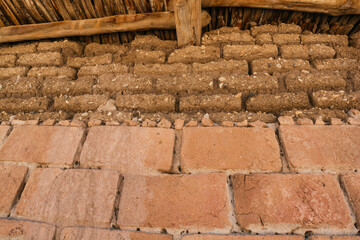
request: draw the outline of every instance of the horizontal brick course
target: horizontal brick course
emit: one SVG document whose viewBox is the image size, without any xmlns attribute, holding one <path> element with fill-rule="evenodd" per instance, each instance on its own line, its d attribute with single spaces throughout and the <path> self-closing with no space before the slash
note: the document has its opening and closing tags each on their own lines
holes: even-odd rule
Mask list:
<svg viewBox="0 0 360 240">
<path fill-rule="evenodd" d="M 254 44 L 254 39 L 249 33 L 245 31 L 231 32 L 226 33 L 216 34 L 217 30 L 214 30 L 214 31 L 207 33 L 206 32 L 202 38 L 202 44 L 207 45 L 211 45 L 218 46 L 226 44 L 234 44 L 245 45 Z"/>
<path fill-rule="evenodd" d="M 156 50 L 164 51 L 168 54 L 174 51 L 177 47 L 177 42 L 173 40 L 162 40 L 158 38 L 159 37 L 152 35 L 148 34 L 146 35 L 139 35 L 135 36 L 135 38 L 131 43 L 131 48 L 135 49 L 152 50 Z"/>
<path fill-rule="evenodd" d="M 303 236 L 279 235 L 232 235 L 234 234 L 228 235 L 220 235 L 216 234 L 212 235 L 207 235 L 203 234 L 205 235 L 185 235 L 180 239 L 185 240 L 303 240 Z"/>
<path fill-rule="evenodd" d="M 213 78 L 207 74 L 182 74 L 184 75 L 171 77 L 165 76 L 159 77 L 156 81 L 156 91 L 163 93 L 175 93 L 179 92 L 194 93 L 198 93 L 212 91 L 214 87 L 213 84 Z"/>
<path fill-rule="evenodd" d="M 58 111 L 61 110 L 71 112 L 79 112 L 92 111 L 96 110 L 99 106 L 104 104 L 108 101 L 108 97 L 104 95 L 90 95 L 72 96 L 68 96 L 64 95 L 59 97 L 54 98 L 54 109 Z"/>
<path fill-rule="evenodd" d="M 310 70 L 311 68 L 309 61 L 301 59 L 274 59 L 270 58 L 272 59 L 261 59 L 252 61 L 251 66 L 253 75 L 255 73 L 259 73 L 266 72 L 270 74 L 277 73 L 286 73 L 292 70 L 296 71 L 297 70 Z"/>
<path fill-rule="evenodd" d="M 6 79 L 15 76 L 25 76 L 27 74 L 28 70 L 28 68 L 26 67 L 12 67 L 10 68 L 0 68 L 0 80 L 2 79 Z"/>
<path fill-rule="evenodd" d="M 212 62 L 201 64 L 203 63 L 195 63 L 193 64 L 194 72 L 199 73 L 211 73 L 209 72 L 226 73 L 235 72 L 239 74 L 248 74 L 248 65 L 247 61 L 243 60 L 224 60 L 222 61 Z"/>
<path fill-rule="evenodd" d="M 345 58 L 356 59 L 360 60 L 360 49 L 359 49 L 352 47 L 335 47 L 336 55 L 337 58 Z"/>
<path fill-rule="evenodd" d="M 0 99 L 0 112 L 3 111 L 10 113 L 14 113 L 15 114 L 21 112 L 35 112 L 44 111 L 48 109 L 50 103 L 50 99 L 46 97 L 33 97 L 29 99 L 15 98 L 11 97 L 13 98 L 4 98 Z"/>
<path fill-rule="evenodd" d="M 75 79 L 77 74 L 76 70 L 72 68 L 66 67 L 32 67 L 28 73 L 28 76 L 35 77 L 69 77 Z"/>
<path fill-rule="evenodd" d="M 262 25 L 260 26 L 255 26 L 251 28 L 251 35 L 254 36 L 255 36 L 261 33 L 269 33 L 271 34 L 278 33 L 279 29 L 278 26 L 274 25 Z"/>
<path fill-rule="evenodd" d="M 334 57 L 336 53 L 334 49 L 332 47 L 324 45 L 325 44 L 313 44 L 309 46 L 309 50 L 308 51 L 310 59 L 313 60 L 321 59 L 334 58 Z"/>
<path fill-rule="evenodd" d="M 44 53 L 36 53 L 26 54 L 20 55 L 17 61 L 17 64 L 23 66 L 61 66 L 63 63 L 63 57 L 61 53 L 55 52 L 48 52 Z"/>
<path fill-rule="evenodd" d="M 321 70 L 329 70 L 333 71 L 340 70 L 348 71 L 350 70 L 357 69 L 358 68 L 358 64 L 356 59 L 326 59 L 322 60 L 317 60 L 313 63 L 316 69 Z"/>
<path fill-rule="evenodd" d="M 80 68 L 78 74 L 78 76 L 95 75 L 100 75 L 108 73 L 128 73 L 129 69 L 129 68 L 127 65 L 119 64 L 114 63 L 116 64 L 103 65 L 89 66 L 85 66 Z"/>
<path fill-rule="evenodd" d="M 41 82 L 39 79 L 32 77 L 15 77 L 15 76 L 1 82 L 0 95 L 0 97 L 21 97 L 25 98 L 34 97 L 38 95 L 39 95 L 39 91 Z"/>
<path fill-rule="evenodd" d="M 18 54 L 31 53 L 35 53 L 36 51 L 36 49 L 37 43 L 27 43 L 23 44 L 9 45 L 4 45 L 0 47 L 0 55 L 13 54 Z"/>
<path fill-rule="evenodd" d="M 278 49 L 276 45 L 265 44 L 261 46 L 257 45 L 232 45 L 224 46 L 223 51 L 224 58 L 228 60 L 232 59 L 237 60 L 245 60 L 249 61 L 257 59 L 266 58 L 277 57 L 278 53 Z"/>
<path fill-rule="evenodd" d="M 106 54 L 102 55 L 93 57 L 69 57 L 67 60 L 67 66 L 70 67 L 80 68 L 86 66 L 91 66 L 100 65 L 111 64 L 112 62 L 112 54 Z"/>
<path fill-rule="evenodd" d="M 221 75 L 218 79 L 219 87 L 220 89 L 229 90 L 232 92 L 257 93 L 275 93 L 278 89 L 278 79 L 272 76 L 263 74 L 255 75 L 251 76 L 238 74 L 229 74 L 225 75 Z"/>
<path fill-rule="evenodd" d="M 318 44 L 318 43 L 339 46 L 348 46 L 348 37 L 345 35 L 335 35 L 317 34 L 311 34 L 307 35 L 301 35 L 301 42 L 304 44 Z"/>
<path fill-rule="evenodd" d="M 80 95 L 91 94 L 92 90 L 92 87 L 95 82 L 96 79 L 90 76 L 86 76 L 88 77 L 81 77 L 74 81 L 68 78 L 56 77 L 49 77 L 44 80 L 42 84 L 42 92 L 45 96 L 49 96 L 72 95 Z"/>
<path fill-rule="evenodd" d="M 124 56 L 119 59 L 114 59 L 115 62 L 128 63 L 137 63 L 152 64 L 157 63 L 162 64 L 160 63 L 165 63 L 166 54 L 162 51 L 149 51 L 137 49 L 129 52 Z"/>
<path fill-rule="evenodd" d="M 151 76 L 176 75 L 185 74 L 189 72 L 189 65 L 181 63 L 167 64 L 141 64 L 135 63 L 134 70 L 134 74 L 137 75 L 145 74 Z"/>
<path fill-rule="evenodd" d="M 51 42 L 40 42 L 37 47 L 37 50 L 40 51 L 48 51 L 55 52 L 53 51 L 65 53 L 67 56 L 71 54 L 74 55 L 78 55 L 82 54 L 83 47 L 78 43 L 77 42 L 67 41 L 55 41 Z"/>
<path fill-rule="evenodd" d="M 49 224 L 32 222 L 33 221 L 12 220 L 4 219 L 0 219 L 0 238 L 7 239 L 30 239 L 53 240 L 55 237 L 55 233 L 56 229 L 55 226 Z"/>
<path fill-rule="evenodd" d="M 338 109 L 347 110 L 353 108 L 360 108 L 360 92 L 356 92 L 352 94 L 348 94 L 343 91 L 331 91 L 319 90 L 321 91 L 314 92 L 312 93 L 311 98 L 313 103 L 315 107 L 323 108 Z"/>
<path fill-rule="evenodd" d="M 241 98 L 241 94 L 236 95 L 222 95 L 200 96 L 194 96 L 184 97 L 180 99 L 180 112 L 192 112 L 201 110 L 206 112 L 213 111 L 240 111 L 242 107 L 241 106 L 242 103 Z"/>
<path fill-rule="evenodd" d="M 114 54 L 116 53 L 120 55 L 124 55 L 127 50 L 127 48 L 123 45 L 102 44 L 101 44 L 97 43 L 91 43 L 85 46 L 84 55 L 88 57 L 99 56 L 110 53 Z"/>
<path fill-rule="evenodd" d="M 209 46 L 189 46 L 184 48 L 175 50 L 173 53 L 171 53 L 168 59 L 168 63 L 180 63 L 178 62 L 186 63 L 199 62 L 204 63 L 217 60 L 220 58 L 220 51 L 219 47 Z"/>
<path fill-rule="evenodd" d="M 165 94 L 158 95 L 152 94 L 143 94 L 127 95 L 117 94 L 116 99 L 115 106 L 120 110 L 141 110 L 147 112 L 157 112 L 162 111 L 167 112 L 171 112 L 175 111 L 175 97 L 171 95 Z"/>
<path fill-rule="evenodd" d="M 304 45 L 294 45 L 290 44 L 292 45 L 285 45 L 280 47 L 280 51 L 282 58 L 291 59 L 307 59 L 309 58 L 308 51 L 308 47 Z"/>
<path fill-rule="evenodd" d="M 273 37 L 273 40 L 274 44 L 280 45 L 293 44 L 300 44 L 300 35 L 298 34 L 275 34 L 271 37 Z"/>
<path fill-rule="evenodd" d="M 2 55 L 0 58 L 0 67 L 14 67 L 15 65 L 16 60 L 16 56 L 14 55 Z"/>
</svg>

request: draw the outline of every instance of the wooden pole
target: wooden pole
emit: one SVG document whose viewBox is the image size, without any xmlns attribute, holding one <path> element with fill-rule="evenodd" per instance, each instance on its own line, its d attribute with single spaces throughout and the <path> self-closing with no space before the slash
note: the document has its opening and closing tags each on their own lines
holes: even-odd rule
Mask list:
<svg viewBox="0 0 360 240">
<path fill-rule="evenodd" d="M 119 15 L 101 18 L 78 20 L 69 20 L 58 22 L 54 22 L 4 27 L 0 27 L 0 43 L 42 39 L 68 37 L 73 36 L 87 36 L 108 33 L 134 31 L 139 31 L 155 29 L 176 29 L 174 12 L 158 12 L 156 13 L 147 13 L 139 14 Z M 208 25 L 211 19 L 210 15 L 205 10 L 201 14 L 201 22 L 202 26 Z"/>
</svg>

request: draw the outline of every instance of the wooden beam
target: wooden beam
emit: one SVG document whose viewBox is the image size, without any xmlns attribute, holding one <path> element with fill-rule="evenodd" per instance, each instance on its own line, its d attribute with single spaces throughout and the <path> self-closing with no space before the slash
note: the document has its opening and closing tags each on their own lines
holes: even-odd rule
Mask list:
<svg viewBox="0 0 360 240">
<path fill-rule="evenodd" d="M 179 47 L 190 44 L 200 45 L 201 41 L 201 0 L 175 0 L 174 5 L 175 18 L 177 38 Z"/>
<path fill-rule="evenodd" d="M 134 31 L 139 31 L 155 29 L 176 29 L 174 12 L 158 12 L 156 13 L 147 13 L 139 14 L 119 15 L 101 18 L 78 20 L 69 20 L 58 22 L 54 22 L 4 27 L 0 27 L 0 43 L 42 39 L 68 37 L 73 36 L 87 36 L 108 33 Z M 201 15 L 201 22 L 202 26 L 208 25 L 211 19 L 210 15 L 204 11 Z"/>
</svg>

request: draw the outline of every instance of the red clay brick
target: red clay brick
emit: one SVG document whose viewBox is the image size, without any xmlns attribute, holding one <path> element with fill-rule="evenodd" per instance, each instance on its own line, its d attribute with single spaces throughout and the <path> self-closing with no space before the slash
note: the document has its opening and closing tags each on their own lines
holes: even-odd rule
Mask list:
<svg viewBox="0 0 360 240">
<path fill-rule="evenodd" d="M 15 76 L 25 76 L 27 74 L 28 70 L 28 68 L 24 67 L 13 67 L 11 68 L 0 68 L 0 80 L 3 79 L 9 78 Z"/>
<path fill-rule="evenodd" d="M 27 221 L 16 220 L 0 219 L 0 239 L 24 239 L 31 240 L 35 239 L 42 240 L 53 240 L 55 237 L 55 230 L 56 230 L 55 226 L 49 225 L 50 224 L 39 223 Z"/>
<path fill-rule="evenodd" d="M 83 148 L 80 160 L 80 165 L 84 167 L 97 167 L 115 169 L 119 170 L 124 173 L 142 173 L 162 171 L 170 171 L 171 169 L 174 143 L 175 139 L 174 131 L 170 129 L 152 128 L 122 127 L 101 126 L 89 128 L 90 130 Z"/>
<path fill-rule="evenodd" d="M 276 45 L 265 44 L 261 46 L 257 45 L 232 45 L 224 46 L 223 51 L 224 58 L 230 60 L 230 59 L 239 60 L 244 60 L 251 61 L 257 59 L 266 58 L 277 57 L 278 53 L 278 49 Z"/>
<path fill-rule="evenodd" d="M 282 166 L 280 158 L 280 150 L 273 130 L 269 129 L 241 128 L 224 128 L 220 127 L 212 128 L 202 128 L 183 128 L 183 135 L 181 157 L 181 161 L 182 170 L 186 172 L 229 170 L 248 172 L 272 172 L 280 171 Z"/>
<path fill-rule="evenodd" d="M 271 232 L 284 233 L 293 232 L 302 234 L 309 230 L 315 233 L 320 233 L 325 232 L 332 234 L 352 234 L 357 232 L 354 226 L 353 220 L 336 176 L 328 174 L 268 174 L 257 174 L 253 175 L 235 175 L 232 179 L 234 191 L 235 211 L 238 222 L 241 227 L 252 232 Z"/>
<path fill-rule="evenodd" d="M 298 34 L 275 34 L 271 37 L 273 37 L 273 40 L 274 44 L 280 45 L 293 44 L 300 44 L 300 35 Z"/>
<path fill-rule="evenodd" d="M 360 222 L 360 197 L 359 199 L 360 193 L 360 173 L 349 173 L 341 177 L 343 185 L 344 186 L 350 201 L 350 203 L 355 212 L 356 218 L 358 225 Z M 347 150 L 350 151 L 352 150 Z"/>
<path fill-rule="evenodd" d="M 184 235 L 181 240 L 304 240 L 303 236 L 275 235 L 207 235 L 203 234 L 205 235 Z"/>
<path fill-rule="evenodd" d="M 184 97 L 180 99 L 180 112 L 192 112 L 202 110 L 206 112 L 213 111 L 224 111 L 228 112 L 235 111 L 240 111 L 242 102 L 241 98 L 241 94 L 235 95 L 219 95 L 204 96 L 194 96 Z"/>
<path fill-rule="evenodd" d="M 144 94 L 124 95 L 117 93 L 115 105 L 119 110 L 139 110 L 147 112 L 171 112 L 175 111 L 175 97 L 171 95 L 167 94 L 155 95 L 157 94 Z"/>
<path fill-rule="evenodd" d="M 46 53 L 35 53 L 20 55 L 17 61 L 17 63 L 21 66 L 61 66 L 63 63 L 63 55 L 57 52 L 48 52 Z"/>
<path fill-rule="evenodd" d="M 360 236 L 312 236 L 311 235 L 310 240 L 360 240 Z"/>
<path fill-rule="evenodd" d="M 134 70 L 134 74 L 136 75 L 140 75 L 145 74 L 151 76 L 174 75 L 181 74 L 185 74 L 189 72 L 189 65 L 183 63 L 167 64 L 143 64 L 135 63 Z"/>
<path fill-rule="evenodd" d="M 360 128 L 356 126 L 280 126 L 280 135 L 285 151 L 286 157 L 290 164 L 290 168 L 295 171 L 305 172 L 314 171 L 319 171 L 324 170 L 334 172 L 339 172 L 360 169 L 360 164 L 357 157 L 360 156 Z"/>
<path fill-rule="evenodd" d="M 58 110 L 59 111 L 61 110 L 71 112 L 80 112 L 93 111 L 97 109 L 97 108 L 102 105 L 107 103 L 108 97 L 105 95 L 90 95 L 72 96 L 68 96 L 64 95 L 60 97 L 56 97 L 54 100 L 54 109 Z"/>
<path fill-rule="evenodd" d="M 122 229 L 140 227 L 148 227 L 178 229 L 187 229 L 191 231 L 209 231 L 219 229 L 228 231 L 231 227 L 228 217 L 230 209 L 230 203 L 227 192 L 227 178 L 225 174 L 201 174 L 199 175 L 161 175 L 155 176 L 129 175 L 125 176 L 119 208 L 118 217 L 118 223 Z"/>
<path fill-rule="evenodd" d="M 360 49 L 359 49 L 352 47 L 335 47 L 336 55 L 337 58 L 345 58 L 356 59 L 360 60 Z"/>
<path fill-rule="evenodd" d="M 28 169 L 24 166 L 10 165 L 6 165 L 0 164 L 0 181 L 3 187 L 0 188 L 0 217 L 7 217 L 10 213 L 10 211 L 17 197 L 19 196 L 21 188 L 25 179 Z"/>
<path fill-rule="evenodd" d="M 72 67 L 78 68 L 86 66 L 103 65 L 112 63 L 112 54 L 104 54 L 104 55 L 92 57 L 69 57 L 67 60 L 67 66 Z"/>
<path fill-rule="evenodd" d="M 0 58 L 0 67 L 13 67 L 15 66 L 16 56 L 14 55 L 2 55 Z"/>
<path fill-rule="evenodd" d="M 43 67 L 37 68 L 39 67 L 32 67 L 28 73 L 28 76 L 39 77 L 69 77 L 75 79 L 77 73 L 75 69 L 67 67 Z"/>
<path fill-rule="evenodd" d="M 5 138 L 10 130 L 10 126 L 0 126 L 0 146 L 2 142 Z"/>
<path fill-rule="evenodd" d="M 16 216 L 26 218 L 38 221 L 43 221 L 54 224 L 64 226 L 71 226 L 75 225 L 79 226 L 110 227 L 116 195 L 120 182 L 120 177 L 118 171 L 106 170 L 72 169 L 64 170 L 56 168 L 44 168 L 34 170 L 30 176 L 16 209 Z"/>
<path fill-rule="evenodd" d="M 70 128 L 55 126 L 23 126 L 14 128 L 10 135 L 0 149 L 0 161 L 9 161 L 24 162 L 68 166 L 72 165 L 76 153 L 84 133 L 84 129 L 75 127 Z"/>
<path fill-rule="evenodd" d="M 120 240 L 124 239 L 129 240 L 171 240 L 173 239 L 171 235 L 163 234 L 144 233 L 140 232 L 126 231 L 111 230 L 103 229 L 85 228 L 72 227 L 68 228 L 65 228 L 61 231 L 60 240 L 76 240 L 83 239 L 102 240 L 106 239 L 109 240 Z"/>
<path fill-rule="evenodd" d="M 221 89 L 228 90 L 235 93 L 239 92 L 248 93 L 275 93 L 278 89 L 278 79 L 275 77 L 269 75 L 263 74 L 249 76 L 235 73 L 236 74 L 232 74 L 222 75 L 218 78 L 219 88 Z"/>
<path fill-rule="evenodd" d="M 280 47 L 280 51 L 282 58 L 291 59 L 306 59 L 309 57 L 308 52 L 308 47 L 304 45 L 285 45 Z"/>
<path fill-rule="evenodd" d="M 110 73 L 120 73 L 120 74 L 124 73 L 128 73 L 129 67 L 125 65 L 121 64 L 110 64 L 108 65 L 102 65 L 90 66 L 86 66 L 82 67 L 79 69 L 78 76 L 93 75 L 100 75 Z"/>
<path fill-rule="evenodd" d="M 259 73 L 266 72 L 270 74 L 277 73 L 286 73 L 292 70 L 310 70 L 311 68 L 309 61 L 301 59 L 274 59 L 270 58 L 272 59 L 261 59 L 252 61 L 251 65 L 252 71 L 252 73 Z"/>
<path fill-rule="evenodd" d="M 206 62 L 218 60 L 220 57 L 220 50 L 218 47 L 210 46 L 189 46 L 184 48 L 175 50 L 173 53 L 171 53 L 168 59 L 168 63 L 179 63 L 177 62 L 188 63 L 199 62 L 206 63 Z"/>
</svg>

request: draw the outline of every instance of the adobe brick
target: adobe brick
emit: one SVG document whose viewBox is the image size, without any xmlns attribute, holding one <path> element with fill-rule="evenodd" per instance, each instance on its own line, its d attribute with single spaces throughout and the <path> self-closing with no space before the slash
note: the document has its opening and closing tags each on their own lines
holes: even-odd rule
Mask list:
<svg viewBox="0 0 360 240">
<path fill-rule="evenodd" d="M 51 97 L 63 95 L 80 95 L 91 94 L 93 88 L 94 82 L 97 80 L 93 77 L 89 76 L 84 76 L 86 77 L 80 77 L 76 80 L 72 80 L 69 78 L 65 77 L 49 77 L 44 80 L 42 84 L 42 93 L 46 96 L 51 96 Z"/>
<path fill-rule="evenodd" d="M 5 45 L 2 45 L 0 48 L 0 55 L 15 54 L 36 53 L 36 49 L 37 43 L 26 43 L 24 44 Z"/>
<path fill-rule="evenodd" d="M 114 63 L 114 64 L 105 65 L 87 66 L 81 67 L 78 72 L 78 76 L 95 75 L 97 76 L 100 75 L 108 73 L 120 73 L 120 74 L 124 73 L 128 73 L 129 69 L 130 68 L 126 65 Z"/>
<path fill-rule="evenodd" d="M 124 55 L 126 53 L 127 49 L 124 45 L 119 45 L 105 44 L 93 43 L 89 43 L 91 44 L 87 44 L 84 51 L 84 55 L 87 57 L 99 56 L 104 55 L 109 53 L 114 54 L 116 53 L 120 55 Z"/>
<path fill-rule="evenodd" d="M 228 235 L 221 235 L 217 234 L 211 235 L 202 235 L 196 234 L 198 235 L 184 235 L 181 240 L 303 240 L 303 236 L 299 236 L 293 235 L 295 236 L 287 235 L 259 235 L 232 235 L 234 234 Z"/>
<path fill-rule="evenodd" d="M 167 64 L 145 64 L 135 63 L 134 70 L 134 74 L 137 75 L 146 75 L 153 76 L 172 75 L 176 75 L 185 74 L 189 72 L 189 65 L 181 63 Z"/>
<path fill-rule="evenodd" d="M 354 71 L 356 72 L 352 72 L 349 74 L 349 78 L 355 92 L 356 91 L 360 91 L 360 71 Z"/>
<path fill-rule="evenodd" d="M 221 89 L 230 90 L 231 92 L 258 93 L 275 93 L 278 89 L 278 82 L 277 78 L 269 75 L 263 74 L 249 76 L 240 74 L 225 74 L 227 75 L 222 75 L 218 78 L 219 88 Z"/>
<path fill-rule="evenodd" d="M 9 113 L 13 113 L 15 114 L 21 112 L 36 112 L 43 111 L 47 110 L 51 102 L 49 98 L 45 97 L 33 97 L 29 99 L 14 98 L 12 97 L 10 98 L 4 98 L 0 99 L 0 111 L 4 111 Z"/>
<path fill-rule="evenodd" d="M 274 232 L 279 233 L 286 233 L 291 232 L 303 234 L 307 231 L 311 231 L 314 233 L 321 233 L 326 232 L 332 234 L 353 234 L 357 232 L 354 226 L 353 220 L 336 176 L 328 174 L 257 174 L 253 175 L 235 175 L 232 179 L 234 193 L 235 211 L 237 220 L 240 226 L 246 230 L 256 233 Z"/>
<path fill-rule="evenodd" d="M 358 104 L 359 104 L 356 98 L 356 92 L 353 96 L 353 94 L 348 94 L 343 91 L 333 91 L 319 90 L 321 91 L 314 92 L 312 93 L 311 98 L 313 103 L 315 107 L 323 108 L 338 109 L 346 110 L 350 109 Z M 355 99 L 354 97 L 355 94 Z"/>
<path fill-rule="evenodd" d="M 26 67 L 12 67 L 10 68 L 0 68 L 0 80 L 3 79 L 9 78 L 13 76 L 25 76 L 27 74 L 28 70 L 28 68 Z"/>
<path fill-rule="evenodd" d="M 360 38 L 358 38 L 356 39 L 350 40 L 350 46 L 353 46 L 355 48 L 360 49 Z"/>
<path fill-rule="evenodd" d="M 26 98 L 33 97 L 37 96 L 39 91 L 40 86 L 40 82 L 39 79 L 32 77 L 18 77 L 14 76 L 1 82 L 0 87 L 1 85 L 0 92 L 0 97 L 22 97 Z"/>
<path fill-rule="evenodd" d="M 109 227 L 112 217 L 116 195 L 120 182 L 120 177 L 118 171 L 106 170 L 72 169 L 64 170 L 57 168 L 38 168 L 32 172 L 26 185 L 16 209 L 15 214 L 20 217 L 38 221 L 42 221 L 62 226 L 70 226 L 74 225 L 81 226 L 90 226 L 106 228 Z"/>
<path fill-rule="evenodd" d="M 49 224 L 32 222 L 32 221 L 13 220 L 7 219 L 0 219 L 0 238 L 7 239 L 30 239 L 53 240 L 55 237 L 55 233 L 56 229 L 55 226 Z"/>
<path fill-rule="evenodd" d="M 75 79 L 77 74 L 76 70 L 72 68 L 66 67 L 32 67 L 28 73 L 28 76 L 33 77 L 69 77 L 73 79 Z"/>
<path fill-rule="evenodd" d="M 67 62 L 67 66 L 69 67 L 73 67 L 78 68 L 86 66 L 102 65 L 111 64 L 112 62 L 112 54 L 106 54 L 102 55 L 93 57 L 68 57 Z"/>
<path fill-rule="evenodd" d="M 240 111 L 242 107 L 241 106 L 242 102 L 241 98 L 241 94 L 236 95 L 221 95 L 199 96 L 194 96 L 184 97 L 180 99 L 180 112 L 192 112 L 201 110 L 206 112 L 213 111 L 226 111 L 230 112 L 235 111 Z"/>
<path fill-rule="evenodd" d="M 155 176 L 133 175 L 127 175 L 124 180 L 123 188 L 119 208 L 117 222 L 121 229 L 143 227 L 180 229 L 186 229 L 192 231 L 211 231 L 217 229 L 226 230 L 230 230 L 231 226 L 228 217 L 230 209 L 230 203 L 227 192 L 227 179 L 226 174 L 218 174 L 180 175 L 161 175 Z"/>
<path fill-rule="evenodd" d="M 359 49 L 352 47 L 335 47 L 336 55 L 337 58 L 345 58 L 356 59 L 360 60 L 360 49 Z"/>
<path fill-rule="evenodd" d="M 78 55 L 82 54 L 83 47 L 78 43 L 77 42 L 69 41 L 53 41 L 51 42 L 40 42 L 37 47 L 38 52 L 39 51 L 43 51 L 50 52 L 48 51 L 55 52 L 62 52 L 63 54 L 66 53 L 65 55 Z"/>
<path fill-rule="evenodd" d="M 276 45 L 266 44 L 265 44 L 261 46 L 257 45 L 232 45 L 224 46 L 223 49 L 223 54 L 224 58 L 228 60 L 232 59 L 237 60 L 245 60 L 249 61 L 257 59 L 266 58 L 277 57 L 278 53 L 278 49 Z"/>
<path fill-rule="evenodd" d="M 275 34 L 272 36 L 274 44 L 280 45 L 295 44 L 300 44 L 300 35 L 298 34 Z"/>
<path fill-rule="evenodd" d="M 220 57 L 220 49 L 219 47 L 211 46 L 189 46 L 181 49 L 177 49 L 172 53 L 171 53 L 168 59 L 168 63 L 177 63 L 181 62 L 184 63 L 188 63 L 199 62 L 204 63 L 218 60 Z"/>
<path fill-rule="evenodd" d="M 296 71 L 297 70 L 301 71 L 302 70 L 310 70 L 311 68 L 309 61 L 302 59 L 275 59 L 269 58 L 271 59 L 261 59 L 252 61 L 251 65 L 252 73 L 259 73 L 266 72 L 270 74 L 277 73 L 284 73 L 288 72 L 292 70 Z"/>
<path fill-rule="evenodd" d="M 138 49 L 129 52 L 124 56 L 119 59 L 114 59 L 115 62 L 128 63 L 136 63 L 153 64 L 157 63 L 162 64 L 160 63 L 165 63 L 166 54 L 162 51 L 149 51 Z"/>
<path fill-rule="evenodd" d="M 285 45 L 280 47 L 280 51 L 282 58 L 291 59 L 307 59 L 309 58 L 308 51 L 308 47 L 304 45 Z"/>
<path fill-rule="evenodd" d="M 224 61 L 219 61 L 206 63 L 202 64 L 203 63 L 194 63 L 193 66 L 194 72 L 199 73 L 211 73 L 209 72 L 226 73 L 235 72 L 241 74 L 248 74 L 248 65 L 247 61 L 243 60 L 222 60 Z"/>
<path fill-rule="evenodd" d="M 237 45 L 249 45 L 254 44 L 254 39 L 249 33 L 245 31 L 231 32 L 218 34 L 214 33 L 216 30 L 204 34 L 202 38 L 202 44 L 207 45 L 211 45 L 215 46 L 236 44 Z"/>
<path fill-rule="evenodd" d="M 348 36 L 344 35 L 337 35 L 317 34 L 310 34 L 308 35 L 301 35 L 301 43 L 306 44 L 319 44 L 317 43 L 323 44 L 339 46 L 348 46 Z"/>
<path fill-rule="evenodd" d="M 10 211 L 16 199 L 18 198 L 26 176 L 27 174 L 28 168 L 24 166 L 10 165 L 6 165 L 0 164 L 0 181 L 3 187 L 0 190 L 0 217 L 7 217 L 10 213 Z"/>
<path fill-rule="evenodd" d="M 131 47 L 134 49 L 153 50 L 158 51 L 158 50 L 166 52 L 168 54 L 174 51 L 177 47 L 177 42 L 172 40 L 162 40 L 157 37 L 157 36 L 146 34 L 148 35 L 139 35 L 135 36 L 135 38 L 131 43 Z"/>
<path fill-rule="evenodd" d="M 268 44 L 272 44 L 273 42 L 272 36 L 268 33 L 261 33 L 263 34 L 258 34 L 256 37 L 255 43 L 258 45 Z"/>
<path fill-rule="evenodd" d="M 291 33 L 300 34 L 302 31 L 300 26 L 295 24 L 290 24 L 280 23 L 278 27 L 279 29 L 279 33 L 286 33 L 290 34 Z"/>
<path fill-rule="evenodd" d="M 33 53 L 20 55 L 16 63 L 22 66 L 61 66 L 63 63 L 63 57 L 61 53 L 55 52 L 48 52 L 44 53 Z"/>
<path fill-rule="evenodd" d="M 278 26 L 274 25 L 272 25 L 266 24 L 268 25 L 264 25 L 251 27 L 251 35 L 254 36 L 255 36 L 261 33 L 269 33 L 271 34 L 278 33 L 279 29 Z"/>
<path fill-rule="evenodd" d="M 15 65 L 16 60 L 16 56 L 14 55 L 2 55 L 0 58 L 0 67 L 14 67 Z"/>
<path fill-rule="evenodd" d="M 175 97 L 171 95 L 167 94 L 162 94 L 158 95 L 154 94 L 144 94 L 124 95 L 117 93 L 115 105 L 118 109 L 123 110 L 140 110 L 148 112 L 157 112 L 162 111 L 167 112 L 171 112 L 175 111 Z"/>
<path fill-rule="evenodd" d="M 357 61 L 356 59 L 325 59 L 323 60 L 317 60 L 313 62 L 314 65 L 316 69 L 321 70 L 329 70 L 333 71 L 340 70 L 348 71 L 352 70 L 357 69 L 358 66 Z"/>
<path fill-rule="evenodd" d="M 341 177 L 341 182 L 342 182 L 345 189 L 351 205 L 355 212 L 356 220 L 359 225 L 360 219 L 360 202 L 359 198 L 360 194 L 360 185 L 359 183 L 360 177 L 359 173 L 348 173 L 342 176 Z M 349 154 L 348 150 L 345 151 Z M 354 163 L 357 162 L 355 159 Z M 351 240 L 353 239 L 348 239 Z"/>
<path fill-rule="evenodd" d="M 339 172 L 350 171 L 360 169 L 360 163 L 356 160 L 360 153 L 360 141 L 359 137 L 360 131 L 360 127 L 346 125 L 342 126 L 336 125 L 338 126 L 293 126 L 280 126 L 280 137 L 284 147 L 286 158 L 289 162 L 289 165 L 291 169 L 297 172 L 308 172 L 312 171 L 319 172 L 323 170 L 333 172 Z"/>
<path fill-rule="evenodd" d="M 181 153 L 181 166 L 183 171 L 188 172 L 214 171 L 225 170 L 245 172 L 276 172 L 281 171 L 282 166 L 280 158 L 280 152 L 275 133 L 272 129 L 246 128 L 224 128 L 220 127 L 212 128 L 202 128 L 184 128 Z"/>
<path fill-rule="evenodd" d="M 13 129 L 13 130 L 0 149 L 1 156 L 0 161 L 11 161 L 44 164 L 62 166 L 71 166 L 74 160 L 75 155 L 84 133 L 83 129 L 75 127 L 68 128 L 57 126 L 20 126 Z"/>
<path fill-rule="evenodd" d="M 125 174 L 145 174 L 151 172 L 167 172 L 171 171 L 174 144 L 175 138 L 174 130 L 170 129 L 155 128 L 122 127 L 106 126 L 91 127 L 89 133 L 85 142 L 80 159 L 80 166 L 86 167 L 116 169 Z M 107 149 L 113 149 L 111 152 Z"/>
<path fill-rule="evenodd" d="M 157 79 L 156 84 L 156 91 L 163 93 L 172 93 L 174 94 L 178 92 L 197 93 L 212 91 L 214 87 L 213 84 L 213 79 L 210 75 L 206 74 L 193 74 L 184 74 L 180 76 L 175 76 L 171 77 L 167 76 L 162 76 Z"/>
<path fill-rule="evenodd" d="M 11 128 L 10 126 L 0 126 L 0 146 L 2 143 L 5 139 L 5 138 L 9 132 Z"/>
<path fill-rule="evenodd" d="M 108 101 L 108 97 L 104 95 L 92 95 L 86 94 L 88 95 L 74 96 L 68 96 L 64 95 L 59 97 L 55 97 L 54 100 L 54 109 L 58 111 L 63 110 L 63 111 L 76 112 L 81 112 L 92 111 L 96 110 L 99 106 L 104 104 Z"/>
<path fill-rule="evenodd" d="M 334 58 L 334 57 L 336 53 L 334 49 L 332 47 L 324 45 L 325 44 L 311 44 L 310 46 L 309 44 L 309 49 L 308 53 L 310 57 L 310 59 L 315 60 L 319 59 Z"/>
</svg>

